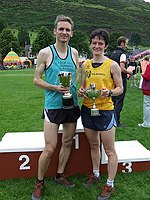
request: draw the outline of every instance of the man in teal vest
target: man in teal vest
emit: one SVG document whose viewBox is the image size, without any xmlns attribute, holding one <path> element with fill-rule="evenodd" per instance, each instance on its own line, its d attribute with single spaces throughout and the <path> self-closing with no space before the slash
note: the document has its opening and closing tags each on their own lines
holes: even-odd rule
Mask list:
<svg viewBox="0 0 150 200">
<path fill-rule="evenodd" d="M 51 157 L 55 150 L 57 143 L 58 138 L 57 137 L 59 126 L 61 124 L 63 125 L 62 144 L 59 156 L 59 162 L 57 172 L 55 179 L 56 182 L 68 187 L 73 187 L 76 185 L 69 181 L 64 175 L 64 170 L 70 155 L 71 151 L 72 143 L 75 132 L 77 120 L 80 115 L 80 110 L 78 105 L 75 81 L 76 83 L 76 77 L 78 66 L 78 54 L 77 50 L 69 46 L 68 45 L 69 41 L 73 34 L 73 22 L 70 18 L 63 15 L 58 15 L 55 21 L 54 28 L 54 34 L 56 38 L 55 44 L 40 50 L 37 60 L 37 65 L 35 71 L 34 80 L 34 84 L 39 87 L 45 89 L 45 103 L 43 112 L 44 126 L 45 147 L 39 159 L 38 168 L 38 175 L 36 184 L 32 196 L 32 200 L 40 200 L 42 197 L 44 182 L 44 176 L 47 170 L 50 163 Z M 59 74 L 71 74 L 71 83 L 70 87 L 65 87 L 60 84 Z M 63 94 L 71 94 L 72 98 L 73 105 L 67 110 L 63 105 Z M 42 78 L 44 71 L 46 79 L 44 81 Z"/>
</svg>

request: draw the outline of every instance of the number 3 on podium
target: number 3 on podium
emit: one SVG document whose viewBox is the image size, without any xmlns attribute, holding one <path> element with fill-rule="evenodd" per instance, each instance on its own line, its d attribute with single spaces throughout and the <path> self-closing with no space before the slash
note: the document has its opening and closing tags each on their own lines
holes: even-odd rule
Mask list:
<svg viewBox="0 0 150 200">
<path fill-rule="evenodd" d="M 125 166 L 125 170 L 122 170 L 122 173 L 128 173 L 132 172 L 132 163 L 131 162 L 127 163 L 124 162 L 122 165 Z"/>
</svg>

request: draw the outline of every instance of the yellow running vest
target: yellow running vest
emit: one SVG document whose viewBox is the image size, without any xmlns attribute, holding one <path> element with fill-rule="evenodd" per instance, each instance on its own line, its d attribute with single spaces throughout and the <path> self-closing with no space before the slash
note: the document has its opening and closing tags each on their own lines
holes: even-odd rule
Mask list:
<svg viewBox="0 0 150 200">
<path fill-rule="evenodd" d="M 92 67 L 92 63 L 93 59 L 91 60 L 87 60 L 84 67 L 84 71 L 86 78 L 85 88 L 89 87 L 91 83 L 95 83 L 96 85 L 96 89 L 100 90 L 101 92 L 102 88 L 106 88 L 109 90 L 113 90 L 114 88 L 114 82 L 111 76 L 110 66 L 113 61 L 112 60 L 108 58 L 109 59 L 106 59 L 102 65 L 96 68 L 94 68 Z M 100 110 L 113 110 L 114 108 L 113 104 L 112 99 L 111 97 L 107 97 L 103 98 L 102 97 L 98 97 L 95 102 L 96 102 L 96 107 Z M 83 105 L 84 105 L 89 108 L 92 108 L 93 102 L 90 98 L 86 98 L 86 96 L 83 101 Z"/>
</svg>

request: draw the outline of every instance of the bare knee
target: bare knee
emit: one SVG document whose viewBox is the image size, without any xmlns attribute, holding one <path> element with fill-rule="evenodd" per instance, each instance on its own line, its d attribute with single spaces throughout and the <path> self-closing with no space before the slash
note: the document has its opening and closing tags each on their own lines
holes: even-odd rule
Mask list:
<svg viewBox="0 0 150 200">
<path fill-rule="evenodd" d="M 50 145 L 52 144 L 47 144 L 44 149 L 44 153 L 47 158 L 52 157 L 50 156 L 54 153 L 56 146 Z"/>
<path fill-rule="evenodd" d="M 109 158 L 113 158 L 117 159 L 117 155 L 115 150 L 110 151 L 112 150 L 105 150 L 107 157 L 108 155 L 108 160 Z"/>
<path fill-rule="evenodd" d="M 62 140 L 62 146 L 66 148 L 71 148 L 73 140 L 73 138 L 69 137 Z"/>
<path fill-rule="evenodd" d="M 96 151 L 94 150 L 100 149 L 100 145 L 97 143 L 90 143 L 90 146 L 91 150 Z"/>
</svg>

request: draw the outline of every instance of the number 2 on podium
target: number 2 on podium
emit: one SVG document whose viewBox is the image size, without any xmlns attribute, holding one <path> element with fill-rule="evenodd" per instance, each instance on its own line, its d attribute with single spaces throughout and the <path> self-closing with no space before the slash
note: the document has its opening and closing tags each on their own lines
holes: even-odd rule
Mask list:
<svg viewBox="0 0 150 200">
<path fill-rule="evenodd" d="M 19 161 L 22 161 L 24 159 L 26 160 L 20 165 L 19 170 L 29 170 L 30 168 L 31 167 L 26 165 L 28 164 L 30 160 L 29 156 L 25 155 L 21 155 L 19 158 Z"/>
</svg>

